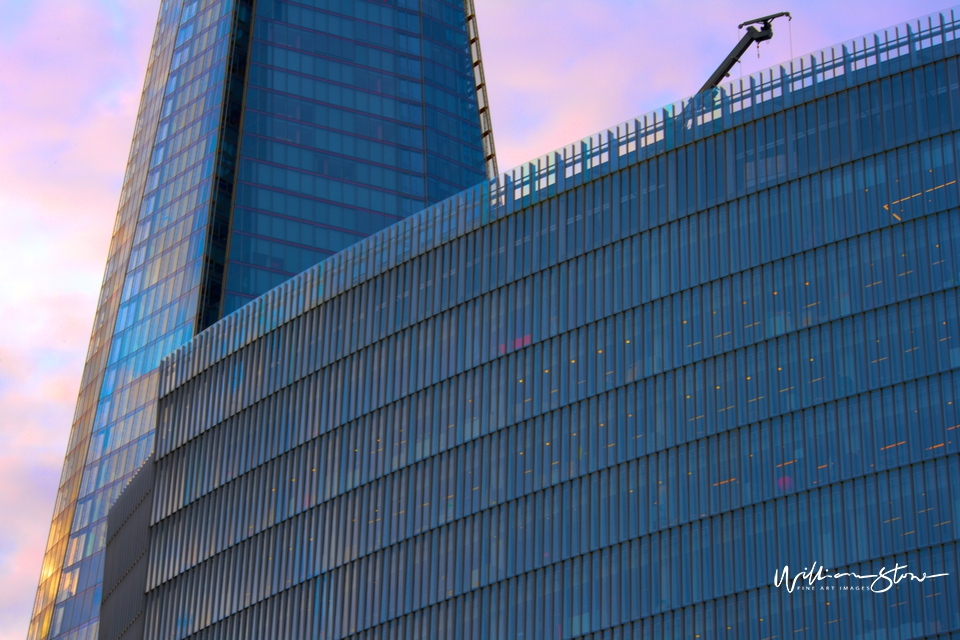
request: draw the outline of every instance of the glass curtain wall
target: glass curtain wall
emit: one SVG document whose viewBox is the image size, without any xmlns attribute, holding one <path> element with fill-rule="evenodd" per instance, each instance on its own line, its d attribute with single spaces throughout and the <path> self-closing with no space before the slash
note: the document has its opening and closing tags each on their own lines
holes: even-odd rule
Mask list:
<svg viewBox="0 0 960 640">
<path fill-rule="evenodd" d="M 462 3 L 439 0 L 318 0 L 302 2 L 268 0 L 171 0 L 162 2 L 129 163 L 28 638 L 83 640 L 96 636 L 108 508 L 152 449 L 158 364 L 164 356 L 248 300 L 325 257 L 451 193 L 473 185 L 485 178 L 479 115 Z"/>
<path fill-rule="evenodd" d="M 127 481 L 152 451 L 157 377 L 156 366 L 160 359 L 193 336 L 197 325 L 203 267 L 210 244 L 209 223 L 217 188 L 216 174 L 220 162 L 225 85 L 232 77 L 231 56 L 243 59 L 237 47 L 238 23 L 250 23 L 249 4 L 230 0 L 186 0 L 162 5 L 129 167 L 97 317 L 99 329 L 95 329 L 67 459 L 55 516 L 29 638 L 96 638 L 107 511 Z"/>
</svg>

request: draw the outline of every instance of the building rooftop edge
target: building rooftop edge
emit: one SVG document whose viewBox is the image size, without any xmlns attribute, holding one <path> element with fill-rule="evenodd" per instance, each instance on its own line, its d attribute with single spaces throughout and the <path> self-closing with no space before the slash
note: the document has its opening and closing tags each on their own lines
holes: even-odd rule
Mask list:
<svg viewBox="0 0 960 640">
<path fill-rule="evenodd" d="M 854 73 L 858 84 L 912 67 L 925 49 L 958 39 L 960 4 L 955 6 L 799 56 L 626 121 L 555 150 L 443 200 L 360 241 L 295 276 L 218 321 L 164 358 L 160 365 L 160 398 L 208 367 L 279 326 L 330 299 L 417 256 L 533 204 L 583 184 L 585 176 L 596 178 L 796 104 L 847 88 L 846 75 Z M 790 99 L 799 93 L 801 100 Z"/>
</svg>

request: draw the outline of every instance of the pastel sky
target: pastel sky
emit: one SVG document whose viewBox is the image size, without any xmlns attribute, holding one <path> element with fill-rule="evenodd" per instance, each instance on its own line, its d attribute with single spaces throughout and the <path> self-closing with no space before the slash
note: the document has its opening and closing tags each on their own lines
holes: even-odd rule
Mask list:
<svg viewBox="0 0 960 640">
<path fill-rule="evenodd" d="M 0 640 L 22 640 L 25 636 L 109 242 L 159 0 L 0 0 Z M 794 15 L 793 23 L 776 22 L 774 40 L 748 53 L 742 66 L 743 75 L 791 58 L 811 51 L 944 8 L 943 0 L 672 0 L 476 0 L 499 162 L 502 170 L 695 92 L 737 41 L 738 22 L 787 9 Z"/>
</svg>

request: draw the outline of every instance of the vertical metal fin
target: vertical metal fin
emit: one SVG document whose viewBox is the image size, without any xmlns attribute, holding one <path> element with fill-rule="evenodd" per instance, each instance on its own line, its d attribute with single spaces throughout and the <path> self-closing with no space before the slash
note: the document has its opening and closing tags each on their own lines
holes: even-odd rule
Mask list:
<svg viewBox="0 0 960 640">
<path fill-rule="evenodd" d="M 464 6 L 466 17 L 466 23 L 476 89 L 485 165 L 488 178 L 494 178 L 499 174 L 498 170 L 491 117 L 483 68 L 479 35 L 475 10 L 473 0 L 464 0 Z"/>
</svg>

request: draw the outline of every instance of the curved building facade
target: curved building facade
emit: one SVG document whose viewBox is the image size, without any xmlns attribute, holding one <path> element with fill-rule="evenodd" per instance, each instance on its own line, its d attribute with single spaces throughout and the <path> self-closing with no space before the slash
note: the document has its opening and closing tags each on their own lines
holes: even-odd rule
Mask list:
<svg viewBox="0 0 960 640">
<path fill-rule="evenodd" d="M 439 203 L 339 253 L 217 323 L 170 356 L 161 368 L 149 563 L 145 579 L 145 636 L 152 638 L 552 638 L 802 638 L 931 637 L 960 632 L 958 542 L 960 535 L 960 188 L 960 73 L 957 43 L 960 14 L 944 13 L 819 52 L 608 130 Z M 777 585 L 785 567 L 871 575 L 897 567 L 916 574 L 886 591 L 849 575 Z"/>
</svg>

